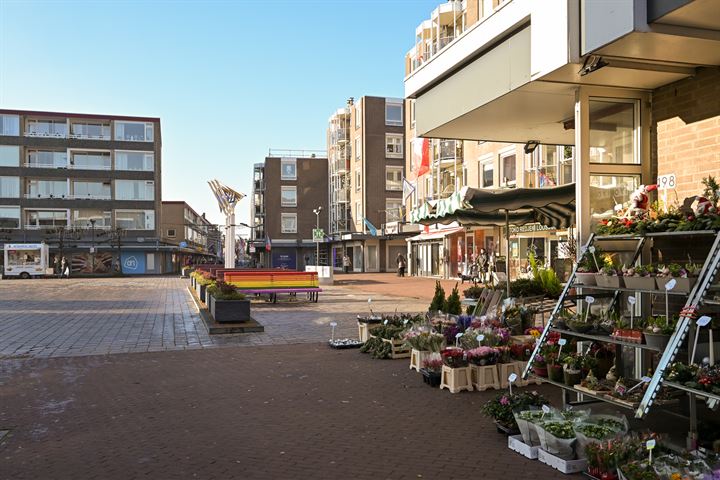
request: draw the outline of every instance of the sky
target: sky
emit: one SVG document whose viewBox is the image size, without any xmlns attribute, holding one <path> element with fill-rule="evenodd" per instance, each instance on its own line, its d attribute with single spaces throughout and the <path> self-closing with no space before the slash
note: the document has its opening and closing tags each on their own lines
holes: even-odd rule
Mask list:
<svg viewBox="0 0 720 480">
<path fill-rule="evenodd" d="M 269 149 L 326 149 L 325 132 L 329 116 L 350 98 L 367 95 L 403 97 L 404 55 L 413 46 L 415 29 L 444 0 L 320 0 L 154 1 L 132 0 L 118 1 L 0 0 L 0 108 L 160 117 L 162 134 L 162 200 L 184 200 L 216 223 L 225 223 L 206 181 L 215 178 L 241 192 L 251 194 L 252 164 L 262 162 Z M 248 197 L 238 205 L 238 221 L 249 223 L 250 202 Z"/>
</svg>

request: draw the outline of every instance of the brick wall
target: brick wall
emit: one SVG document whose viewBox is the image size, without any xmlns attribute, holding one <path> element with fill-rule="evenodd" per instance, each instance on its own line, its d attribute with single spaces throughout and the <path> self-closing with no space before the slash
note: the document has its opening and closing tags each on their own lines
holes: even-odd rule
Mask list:
<svg viewBox="0 0 720 480">
<path fill-rule="evenodd" d="M 653 176 L 675 173 L 678 182 L 677 193 L 680 203 L 686 197 L 702 193 L 702 187 L 700 183 L 703 177 L 710 175 L 720 177 L 720 69 L 714 68 L 699 69 L 696 76 L 657 89 L 653 93 L 652 116 L 652 168 Z M 669 200 L 675 200 L 671 194 Z"/>
</svg>

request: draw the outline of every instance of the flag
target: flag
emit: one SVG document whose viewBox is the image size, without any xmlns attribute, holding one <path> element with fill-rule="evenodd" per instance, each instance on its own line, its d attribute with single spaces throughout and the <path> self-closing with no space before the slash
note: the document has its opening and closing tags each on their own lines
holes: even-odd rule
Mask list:
<svg viewBox="0 0 720 480">
<path fill-rule="evenodd" d="M 271 240 L 268 234 L 266 237 L 265 244 L 265 248 L 267 252 L 270 252 L 271 250 Z"/>
<path fill-rule="evenodd" d="M 414 138 L 412 146 L 412 155 L 413 169 L 417 178 L 429 172 L 430 170 L 430 140 L 426 138 Z"/>
<path fill-rule="evenodd" d="M 372 236 L 377 236 L 377 228 L 366 218 L 364 218 L 364 222 L 369 231 Z"/>
<path fill-rule="evenodd" d="M 415 189 L 415 187 L 406 179 L 408 178 L 403 178 L 403 196 L 404 202 L 407 202 L 408 198 L 414 193 Z"/>
</svg>

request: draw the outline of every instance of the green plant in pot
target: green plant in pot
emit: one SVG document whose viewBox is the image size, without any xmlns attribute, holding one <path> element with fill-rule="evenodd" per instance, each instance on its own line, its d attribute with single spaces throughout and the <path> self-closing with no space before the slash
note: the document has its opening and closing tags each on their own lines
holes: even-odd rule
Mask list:
<svg viewBox="0 0 720 480">
<path fill-rule="evenodd" d="M 580 383 L 582 379 L 583 358 L 577 354 L 566 355 L 563 361 L 563 375 L 564 383 L 569 386 L 573 386 Z"/>
<path fill-rule="evenodd" d="M 552 381 L 563 383 L 563 365 L 557 357 L 557 354 L 553 353 L 548 353 L 546 356 L 547 369 L 548 373 L 548 378 Z"/>
<path fill-rule="evenodd" d="M 676 315 L 668 321 L 664 315 L 654 317 L 651 316 L 647 318 L 644 333 L 645 340 L 648 346 L 654 347 L 663 350 L 669 341 L 670 337 L 674 332 L 679 319 Z"/>
<path fill-rule="evenodd" d="M 436 281 L 435 292 L 428 310 L 429 312 L 434 313 L 443 310 L 446 302 L 445 297 L 445 292 L 440 282 L 441 281 Z"/>
</svg>

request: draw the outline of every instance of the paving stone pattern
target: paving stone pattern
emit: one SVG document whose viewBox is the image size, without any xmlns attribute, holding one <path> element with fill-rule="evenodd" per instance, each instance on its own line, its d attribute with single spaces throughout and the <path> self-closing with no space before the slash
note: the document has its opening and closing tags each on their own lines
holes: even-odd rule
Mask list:
<svg viewBox="0 0 720 480">
<path fill-rule="evenodd" d="M 303 301 L 289 302 L 287 296 L 277 304 L 253 302 L 252 313 L 266 328 L 265 334 L 209 335 L 187 290 L 189 280 L 176 277 L 137 277 L 133 278 L 17 280 L 0 280 L 0 358 L 15 357 L 53 357 L 194 349 L 238 345 L 266 345 L 296 343 L 314 343 L 328 340 L 330 333 L 329 322 L 338 321 L 336 336 L 357 338 L 356 315 L 369 313 L 367 298 L 374 298 L 371 306 L 376 312 L 421 311 L 426 307 L 415 299 L 364 292 L 361 286 L 326 287 L 317 305 Z"/>
<path fill-rule="evenodd" d="M 494 392 L 464 392 L 455 395 L 425 386 L 418 373 L 409 371 L 407 360 L 373 360 L 355 350 L 335 351 L 321 345 L 302 344 L 41 359 L 6 359 L 0 362 L 0 429 L 11 427 L 11 432 L 0 444 L 0 479 L 265 479 L 551 479 L 568 477 L 508 450 L 506 437 L 495 432 L 492 423 L 478 412 Z M 120 300 L 110 297 L 92 299 L 107 308 Z M 540 389 L 556 402 L 557 389 Z"/>
</svg>

